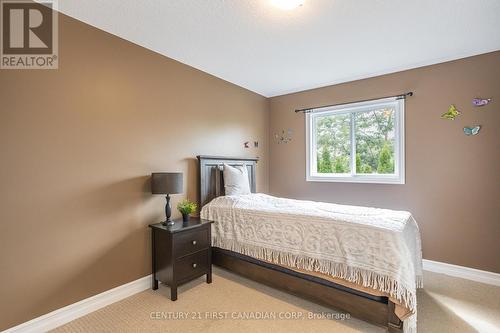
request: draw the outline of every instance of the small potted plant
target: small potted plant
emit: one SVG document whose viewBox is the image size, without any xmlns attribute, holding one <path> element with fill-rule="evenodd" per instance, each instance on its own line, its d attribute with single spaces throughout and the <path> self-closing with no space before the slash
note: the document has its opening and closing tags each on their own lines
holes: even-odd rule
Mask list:
<svg viewBox="0 0 500 333">
<path fill-rule="evenodd" d="M 190 214 L 196 211 L 197 207 L 197 204 L 186 199 L 178 203 L 177 208 L 182 215 L 183 219 L 183 222 L 188 222 Z"/>
</svg>

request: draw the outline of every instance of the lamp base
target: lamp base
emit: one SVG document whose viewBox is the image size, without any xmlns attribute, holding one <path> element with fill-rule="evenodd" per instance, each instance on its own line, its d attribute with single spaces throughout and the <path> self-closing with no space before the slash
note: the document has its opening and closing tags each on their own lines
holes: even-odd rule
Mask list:
<svg viewBox="0 0 500 333">
<path fill-rule="evenodd" d="M 163 220 L 162 225 L 168 226 L 172 226 L 176 223 L 175 222 L 169 219 L 170 220 L 164 221 Z"/>
<path fill-rule="evenodd" d="M 175 224 L 174 221 L 171 220 L 171 209 L 170 200 L 170 196 L 171 195 L 167 194 L 166 199 L 165 211 L 166 219 L 162 224 L 166 226 L 172 226 Z"/>
</svg>

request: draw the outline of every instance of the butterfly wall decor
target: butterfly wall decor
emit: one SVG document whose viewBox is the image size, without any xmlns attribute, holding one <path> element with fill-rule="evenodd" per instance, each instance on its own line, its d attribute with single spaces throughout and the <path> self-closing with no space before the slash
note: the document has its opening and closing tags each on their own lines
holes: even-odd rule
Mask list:
<svg viewBox="0 0 500 333">
<path fill-rule="evenodd" d="M 290 142 L 292 139 L 292 130 L 290 129 L 286 130 L 288 131 L 282 130 L 281 134 L 275 133 L 274 132 L 274 136 L 278 144 L 285 143 L 285 144 Z"/>
<path fill-rule="evenodd" d="M 478 125 L 474 127 L 465 127 L 463 128 L 464 132 L 467 136 L 473 136 L 478 134 L 482 126 Z"/>
<path fill-rule="evenodd" d="M 492 99 L 490 98 L 482 99 L 484 98 L 475 98 L 472 100 L 472 104 L 477 107 L 480 107 L 486 105 L 491 102 Z"/>
<path fill-rule="evenodd" d="M 456 120 L 454 119 L 462 113 L 456 109 L 455 105 L 451 104 L 447 112 L 443 113 L 441 116 L 442 119 L 452 120 Z"/>
</svg>

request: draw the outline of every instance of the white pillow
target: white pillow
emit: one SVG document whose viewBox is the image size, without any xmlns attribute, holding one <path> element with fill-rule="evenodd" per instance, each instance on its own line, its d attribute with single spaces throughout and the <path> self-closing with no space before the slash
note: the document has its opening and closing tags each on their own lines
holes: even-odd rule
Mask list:
<svg viewBox="0 0 500 333">
<path fill-rule="evenodd" d="M 225 195 L 238 195 L 249 194 L 251 193 L 250 188 L 247 169 L 245 165 L 235 167 L 225 164 L 223 166 L 223 174 L 225 191 Z"/>
</svg>

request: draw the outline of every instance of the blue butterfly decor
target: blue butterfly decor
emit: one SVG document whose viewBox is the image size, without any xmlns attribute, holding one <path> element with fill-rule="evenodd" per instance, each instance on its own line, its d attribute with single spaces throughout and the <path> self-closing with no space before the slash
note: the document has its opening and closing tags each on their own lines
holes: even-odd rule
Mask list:
<svg viewBox="0 0 500 333">
<path fill-rule="evenodd" d="M 465 135 L 469 136 L 473 136 L 478 134 L 481 128 L 481 127 L 479 124 L 478 126 L 472 127 L 464 127 L 463 130 L 465 134 Z"/>
</svg>

